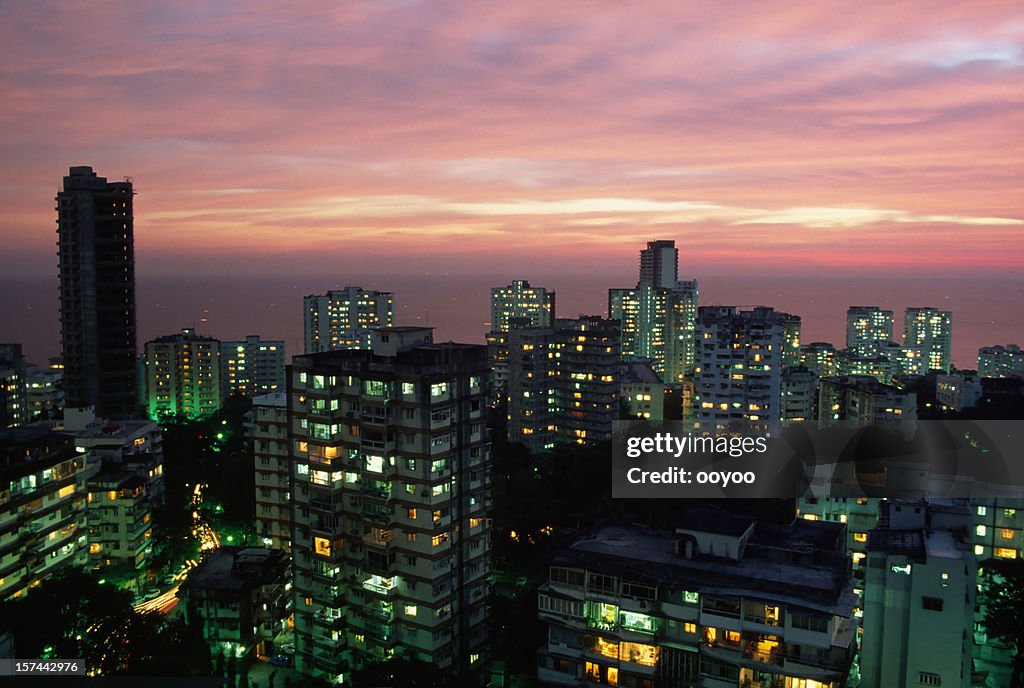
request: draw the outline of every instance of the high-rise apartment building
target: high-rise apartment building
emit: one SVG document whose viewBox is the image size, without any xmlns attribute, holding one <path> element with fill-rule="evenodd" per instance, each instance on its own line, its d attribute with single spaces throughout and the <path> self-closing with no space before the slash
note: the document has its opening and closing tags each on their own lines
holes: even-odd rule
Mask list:
<svg viewBox="0 0 1024 688">
<path fill-rule="evenodd" d="M 555 319 L 555 292 L 541 287 L 532 287 L 527 280 L 514 280 L 509 286 L 491 288 L 491 331 L 502 332 L 510 330 L 510 321 L 515 318 L 523 318 L 528 320 L 528 327 L 549 327 Z"/>
<path fill-rule="evenodd" d="M 257 335 L 248 335 L 244 341 L 225 341 L 221 343 L 221 391 L 225 397 L 236 394 L 253 397 L 285 390 L 285 343 L 281 340 L 263 340 Z"/>
<path fill-rule="evenodd" d="M 357 286 L 348 286 L 343 289 L 330 291 L 322 295 L 309 295 L 304 297 L 304 330 L 305 354 L 344 349 L 368 349 L 371 345 L 372 329 L 392 326 L 394 317 L 394 298 L 391 292 L 365 290 Z"/>
<path fill-rule="evenodd" d="M 804 366 L 785 367 L 782 375 L 781 386 L 781 419 L 782 425 L 786 425 L 815 420 L 817 406 L 819 377 L 814 371 Z"/>
<path fill-rule="evenodd" d="M 952 312 L 929 307 L 906 308 L 904 328 L 904 346 L 920 348 L 923 352 L 924 364 L 924 372 L 931 370 L 939 370 L 946 373 L 950 372 L 951 362 Z"/>
<path fill-rule="evenodd" d="M 826 425 L 840 420 L 860 424 L 884 423 L 899 421 L 906 423 L 917 419 L 917 397 L 915 393 L 882 383 L 872 376 L 857 375 L 821 379 L 819 384 L 818 421 Z"/>
<path fill-rule="evenodd" d="M 782 364 L 785 367 L 794 367 L 801 365 L 801 343 L 802 321 L 799 315 L 786 314 L 783 324 L 783 335 Z"/>
<path fill-rule="evenodd" d="M 165 414 L 182 414 L 191 418 L 203 417 L 219 410 L 222 401 L 221 382 L 221 342 L 211 337 L 197 335 L 193 328 L 183 328 L 180 334 L 163 336 L 145 343 L 145 362 L 148 416 L 154 420 Z"/>
<path fill-rule="evenodd" d="M 26 365 L 26 394 L 29 411 L 28 420 L 55 418 L 59 416 L 64 408 L 63 371 L 63 364 L 57 356 L 50 359 L 48 366 L 43 367 L 30 364 Z"/>
<path fill-rule="evenodd" d="M 862 685 L 907 688 L 922 686 L 966 688 L 972 685 L 973 627 L 975 609 L 977 563 L 968 533 L 971 522 L 969 508 L 949 505 L 937 508 L 923 502 L 883 502 L 880 506 L 878 526 L 868 534 L 861 663 Z"/>
<path fill-rule="evenodd" d="M 605 525 L 581 535 L 553 557 L 549 578 L 538 591 L 538 615 L 547 628 L 546 640 L 538 652 L 538 680 L 543 686 L 598 685 L 667 688 L 682 686 L 720 687 L 843 688 L 856 648 L 849 566 L 845 556 L 845 528 L 839 524 L 798 520 L 786 525 L 763 524 L 717 512 L 685 516 L 674 532 L 653 531 L 639 526 Z"/>
<path fill-rule="evenodd" d="M 131 181 L 110 182 L 96 174 L 90 166 L 71 167 L 56 198 L 60 291 L 60 309 L 66 404 L 73 407 L 95 406 L 99 415 L 111 418 L 134 417 L 138 412 L 138 397 L 133 222 L 133 190 Z"/>
<path fill-rule="evenodd" d="M 695 417 L 705 427 L 712 429 L 735 420 L 751 421 L 769 431 L 777 430 L 782 419 L 781 398 L 782 362 L 786 322 L 792 319 L 788 314 L 761 306 L 748 310 L 738 310 L 735 306 L 700 307 L 697 319 L 697 368 L 695 374 L 696 400 Z"/>
<path fill-rule="evenodd" d="M 255 468 L 255 507 L 256 533 L 262 547 L 291 550 L 291 522 L 289 452 L 287 410 L 287 394 L 282 391 L 253 398 L 247 424 L 247 435 L 252 443 Z"/>
<path fill-rule="evenodd" d="M 648 242 L 647 248 L 641 250 L 639 264 L 639 283 L 647 283 L 656 288 L 673 289 L 678 279 L 678 251 L 673 240 L 658 240 Z"/>
<path fill-rule="evenodd" d="M 30 421 L 32 413 L 28 402 L 27 395 L 26 367 L 20 344 L 0 343 L 0 430 L 24 425 Z"/>
<path fill-rule="evenodd" d="M 699 288 L 696 281 L 681 281 L 677 279 L 678 265 L 678 252 L 672 240 L 648 242 L 648 248 L 641 251 L 639 280 L 635 288 L 609 288 L 609 318 L 621 322 L 621 356 L 628 361 L 648 361 L 665 383 L 680 383 L 692 373 L 694 365 L 694 337 Z"/>
<path fill-rule="evenodd" d="M 839 374 L 839 355 L 834 345 L 827 342 L 814 342 L 800 346 L 800 364 L 817 373 L 819 377 L 827 377 Z"/>
<path fill-rule="evenodd" d="M 1024 374 L 1024 353 L 1018 345 L 1010 344 L 1004 346 L 1000 345 L 980 348 L 978 354 L 978 375 L 983 378 L 1004 378 L 1013 376 L 1017 374 Z"/>
<path fill-rule="evenodd" d="M 874 356 L 878 354 L 877 345 L 884 342 L 890 342 L 893 338 L 893 311 L 882 309 L 876 306 L 850 306 L 847 311 L 847 324 L 846 347 L 859 356 Z"/>
<path fill-rule="evenodd" d="M 336 351 L 295 357 L 289 369 L 288 417 L 292 457 L 294 607 L 297 666 L 303 672 L 336 680 L 366 663 L 404 656 L 463 672 L 481 667 L 486 658 L 490 560 L 490 446 L 486 426 L 486 348 L 478 345 L 433 344 L 430 328 L 378 329 L 371 350 Z"/>
<path fill-rule="evenodd" d="M 642 281 L 633 289 L 609 289 L 609 308 L 610 318 L 621 321 L 622 357 L 629 361 L 650 361 L 651 366 L 665 383 L 679 383 L 692 372 L 694 365 L 694 336 L 698 294 L 697 281 L 680 281 L 672 289 L 658 288 Z"/>
<path fill-rule="evenodd" d="M 555 318 L 555 292 L 539 287 L 532 287 L 526 280 L 514 280 L 509 286 L 491 288 L 491 331 L 487 333 L 488 353 L 493 391 L 499 395 L 507 392 L 509 375 L 509 330 L 520 327 L 551 327 Z"/>
<path fill-rule="evenodd" d="M 77 449 L 71 436 L 51 432 L 44 423 L 0 432 L 0 534 L 0 600 L 21 596 L 30 588 L 66 566 L 83 567 L 88 556 L 88 538 L 84 482 L 86 467 L 85 453 Z"/>
<path fill-rule="evenodd" d="M 610 439 L 613 421 L 619 417 L 619 383 L 621 371 L 618 321 L 604 319 L 598 316 L 582 316 L 577 319 L 558 319 L 552 328 L 517 328 L 510 331 L 509 359 L 510 375 L 508 412 L 510 441 L 521 442 L 534 451 L 549 449 L 559 442 L 582 444 Z"/>
</svg>

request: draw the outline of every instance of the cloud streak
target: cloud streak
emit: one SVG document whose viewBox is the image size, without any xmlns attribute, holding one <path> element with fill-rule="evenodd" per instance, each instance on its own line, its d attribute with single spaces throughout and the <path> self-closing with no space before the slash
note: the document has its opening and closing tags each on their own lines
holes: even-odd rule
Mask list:
<svg viewBox="0 0 1024 688">
<path fill-rule="evenodd" d="M 52 196 L 69 164 L 91 164 L 111 178 L 132 175 L 136 182 L 138 251 L 188 270 L 190 255 L 279 254 L 286 265 L 299 251 L 344 250 L 345 258 L 362 264 L 440 268 L 464 255 L 478 261 L 491 254 L 529 269 L 539 251 L 608 256 L 655 234 L 687 241 L 686 256 L 752 271 L 767 260 L 828 266 L 890 253 L 936 269 L 1016 269 L 1024 259 L 1024 152 L 1018 142 L 1024 127 L 1024 10 L 1011 3 L 936 4 L 918 0 L 869 10 L 856 3 L 694 5 L 646 2 L 643 12 L 611 6 L 587 9 L 538 3 L 356 2 L 337 5 L 260 3 L 17 3 L 7 6 L 0 30 L 0 169 L 18 186 L 1 189 L 0 270 L 34 270 L 52 263 Z"/>
</svg>

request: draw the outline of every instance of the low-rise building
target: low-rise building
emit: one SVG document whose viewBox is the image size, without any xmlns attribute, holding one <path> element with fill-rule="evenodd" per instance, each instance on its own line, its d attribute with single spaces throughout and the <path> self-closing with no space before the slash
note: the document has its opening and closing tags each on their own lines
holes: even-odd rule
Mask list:
<svg viewBox="0 0 1024 688">
<path fill-rule="evenodd" d="M 285 591 L 288 578 L 288 559 L 283 551 L 260 548 L 223 547 L 216 550 L 191 572 L 179 592 L 187 623 L 201 622 L 203 638 L 208 644 L 212 654 L 232 654 L 241 658 L 254 650 L 259 654 L 266 654 L 271 648 L 267 645 L 283 628 L 288 616 L 288 596 Z"/>
<path fill-rule="evenodd" d="M 665 403 L 666 389 L 669 387 L 647 363 L 627 362 L 622 364 L 619 398 L 621 399 L 624 415 L 628 417 L 654 421 L 663 420 L 665 416 Z"/>
<path fill-rule="evenodd" d="M 983 389 L 981 378 L 973 371 L 958 371 L 950 374 L 938 374 L 936 378 L 936 400 L 943 408 L 959 411 L 976 406 L 983 396 Z"/>
</svg>

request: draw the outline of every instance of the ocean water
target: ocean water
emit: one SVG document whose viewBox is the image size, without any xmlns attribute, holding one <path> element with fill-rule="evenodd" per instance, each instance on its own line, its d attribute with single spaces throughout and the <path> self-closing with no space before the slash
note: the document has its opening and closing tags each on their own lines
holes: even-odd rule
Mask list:
<svg viewBox="0 0 1024 688">
<path fill-rule="evenodd" d="M 253 334 L 285 341 L 289 354 L 302 353 L 302 296 L 352 284 L 395 292 L 397 325 L 428 325 L 435 328 L 435 341 L 482 343 L 489 328 L 489 288 L 506 284 L 516 275 L 348 275 L 338 277 L 309 275 L 283 276 L 140 276 L 137 281 L 137 313 L 140 343 L 187 327 L 226 340 Z M 989 278 L 945 279 L 906 277 L 744 276 L 699 275 L 701 305 L 768 305 L 803 317 L 803 341 L 830 341 L 842 347 L 845 337 L 845 312 L 848 305 L 878 305 L 895 311 L 897 340 L 902 328 L 902 310 L 909 306 L 935 306 L 953 311 L 953 363 L 962 368 L 975 368 L 978 347 L 1024 341 L 1024 278 Z M 22 342 L 27 360 L 40 363 L 60 352 L 57 281 L 55 276 L 23 278 L 0 277 L 0 342 Z M 559 317 L 607 313 L 607 288 L 633 286 L 635 275 L 522 275 L 536 285 L 556 290 Z"/>
</svg>

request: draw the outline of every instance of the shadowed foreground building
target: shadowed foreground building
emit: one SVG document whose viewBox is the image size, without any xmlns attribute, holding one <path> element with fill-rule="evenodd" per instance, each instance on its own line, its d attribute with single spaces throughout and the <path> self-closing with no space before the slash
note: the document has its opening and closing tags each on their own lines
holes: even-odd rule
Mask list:
<svg viewBox="0 0 1024 688">
<path fill-rule="evenodd" d="M 486 426 L 486 346 L 433 343 L 430 328 L 396 327 L 375 331 L 372 350 L 335 351 L 295 357 L 289 371 L 288 421 L 291 443 L 295 632 L 298 670 L 335 681 L 368 663 L 404 656 L 460 671 L 471 671 L 486 659 L 490 560 L 490 448 Z"/>
<path fill-rule="evenodd" d="M 266 654 L 270 648 L 264 645 L 283 629 L 287 615 L 287 584 L 288 559 L 282 551 L 257 548 L 222 547 L 216 550 L 191 572 L 179 593 L 188 623 L 201 622 L 203 637 L 213 654 L 224 654 L 242 657 L 255 649 L 258 654 Z"/>
<path fill-rule="evenodd" d="M 845 549 L 845 528 L 840 524 L 797 520 L 786 526 L 760 523 L 719 513 L 705 513 L 686 520 L 687 525 L 672 532 L 657 532 L 637 526 L 605 525 L 581 536 L 553 558 L 549 580 L 538 591 L 539 618 L 547 625 L 547 642 L 538 652 L 538 678 L 544 686 L 620 686 L 630 688 L 692 687 L 709 688 L 843 688 L 855 650 L 855 625 L 851 619 L 854 600 Z"/>
<path fill-rule="evenodd" d="M 977 584 L 976 580 L 977 564 L 971 541 L 972 512 L 966 504 L 930 505 L 924 502 L 884 501 L 880 504 L 878 524 L 868 535 L 861 668 L 864 685 L 891 688 L 910 688 L 920 686 L 941 686 L 945 688 L 969 688 L 972 684 L 973 631 Z"/>
</svg>

